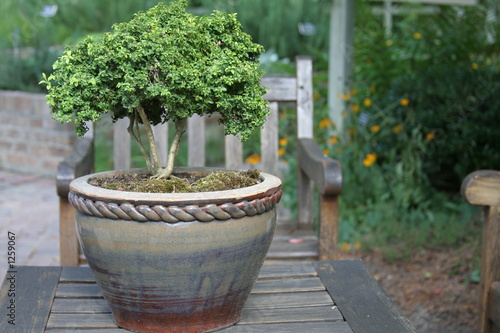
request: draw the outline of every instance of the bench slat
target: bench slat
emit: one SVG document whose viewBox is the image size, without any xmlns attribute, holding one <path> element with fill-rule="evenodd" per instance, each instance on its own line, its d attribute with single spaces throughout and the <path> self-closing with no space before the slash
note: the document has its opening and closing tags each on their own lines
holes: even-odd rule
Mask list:
<svg viewBox="0 0 500 333">
<path fill-rule="evenodd" d="M 316 311 L 304 311 L 304 309 L 294 309 L 286 311 L 281 310 L 273 310 L 262 312 L 251 310 L 243 312 L 241 320 L 237 325 L 221 330 L 221 332 L 291 332 L 289 333 L 310 331 L 314 332 L 351 333 L 352 331 L 346 323 L 341 321 L 342 317 L 339 312 L 329 308 L 317 308 Z M 108 314 L 59 314 L 51 316 L 47 327 L 47 331 L 62 329 L 71 329 L 71 332 L 127 332 L 117 328 L 113 321 L 111 313 Z M 261 324 L 251 325 L 256 321 L 251 318 L 262 318 Z M 279 321 L 279 315 L 283 320 Z M 306 318 L 309 314 L 310 319 Z"/>
<path fill-rule="evenodd" d="M 205 166 L 205 148 L 206 144 L 205 140 L 205 120 L 207 119 L 196 114 L 189 118 L 188 119 L 188 128 L 187 132 L 188 136 L 188 165 L 195 167 L 201 167 Z"/>
<path fill-rule="evenodd" d="M 241 141 L 237 137 L 233 135 L 225 135 L 225 167 L 228 169 L 234 169 L 239 170 L 243 168 L 243 145 Z"/>
<path fill-rule="evenodd" d="M 113 161 L 115 170 L 129 169 L 131 166 L 131 138 L 127 130 L 128 125 L 129 127 L 129 121 L 128 117 L 123 119 L 119 119 L 114 125 L 113 130 L 113 153 L 114 157 Z"/>
<path fill-rule="evenodd" d="M 279 147 L 278 128 L 278 103 L 274 102 L 270 104 L 270 112 L 267 118 L 266 122 L 261 131 L 261 145 L 262 167 L 262 171 L 278 176 L 278 151 Z"/>
<path fill-rule="evenodd" d="M 264 98 L 270 101 L 285 102 L 291 102 L 297 100 L 297 82 L 296 78 L 292 77 L 264 77 L 262 80 L 262 86 L 268 88 L 267 92 L 264 96 Z"/>
</svg>

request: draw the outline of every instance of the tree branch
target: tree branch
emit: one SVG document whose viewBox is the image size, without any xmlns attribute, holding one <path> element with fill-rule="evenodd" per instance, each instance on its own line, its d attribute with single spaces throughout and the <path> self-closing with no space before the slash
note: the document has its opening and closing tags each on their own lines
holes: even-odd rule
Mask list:
<svg viewBox="0 0 500 333">
<path fill-rule="evenodd" d="M 170 147 L 167 159 L 167 164 L 166 168 L 160 170 L 153 178 L 168 178 L 172 174 L 174 165 L 174 161 L 180 149 L 180 144 L 182 137 L 186 130 L 187 126 L 187 119 L 183 118 L 176 121 L 175 124 L 175 135 L 172 143 Z"/>
</svg>

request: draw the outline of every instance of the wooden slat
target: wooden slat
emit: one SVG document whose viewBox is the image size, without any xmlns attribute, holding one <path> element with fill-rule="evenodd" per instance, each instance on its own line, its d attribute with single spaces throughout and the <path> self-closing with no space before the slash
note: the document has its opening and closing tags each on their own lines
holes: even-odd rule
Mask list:
<svg viewBox="0 0 500 333">
<path fill-rule="evenodd" d="M 162 123 L 164 124 L 159 124 L 153 127 L 153 132 L 155 137 L 155 141 L 157 146 L 158 151 L 158 155 L 160 162 L 161 165 L 164 166 L 166 165 L 168 152 L 168 123 Z"/>
<path fill-rule="evenodd" d="M 470 204 L 486 206 L 500 206 L 500 171 L 488 170 L 481 170 L 472 173 L 466 177 L 462 183 L 461 192 L 462 190 L 462 195 Z"/>
<path fill-rule="evenodd" d="M 236 136 L 232 135 L 225 135 L 225 167 L 228 169 L 234 169 L 238 170 L 243 168 L 243 147 L 242 143 Z"/>
<path fill-rule="evenodd" d="M 47 322 L 57 284 L 59 279 L 61 267 L 35 267 L 24 266 L 9 270 L 0 290 L 1 307 L 2 311 L 0 326 L 0 332 L 42 332 Z M 15 306 L 13 317 L 6 315 L 11 313 L 10 307 Z M 14 322 L 9 323 L 10 320 L 14 320 Z"/>
<path fill-rule="evenodd" d="M 111 312 L 106 302 L 103 298 L 90 298 L 86 299 L 68 298 L 55 298 L 53 303 L 52 310 L 51 314 L 76 314 L 80 313 L 85 314 L 109 313 Z"/>
<path fill-rule="evenodd" d="M 319 256 L 318 247 L 318 241 L 317 237 L 310 239 L 299 239 L 302 241 L 299 243 L 291 242 L 288 240 L 276 238 L 273 241 L 268 252 L 267 257 L 269 259 L 282 259 L 291 257 L 294 258 L 315 258 Z"/>
<path fill-rule="evenodd" d="M 71 329 L 69 332 L 72 333 L 125 333 L 130 332 L 123 329 L 117 328 L 116 329 L 116 325 L 114 328 L 110 328 L 108 329 L 104 328 L 92 329 Z M 56 333 L 68 332 L 67 329 L 66 331 L 59 329 L 54 329 L 48 328 L 44 331 L 47 332 L 52 332 Z"/>
<path fill-rule="evenodd" d="M 496 281 L 492 283 L 492 286 L 490 290 L 490 294 L 488 310 L 488 316 L 489 318 L 492 322 L 493 326 L 500 328 L 500 281 Z"/>
<path fill-rule="evenodd" d="M 94 282 L 95 284 L 95 279 L 93 274 L 88 267 L 62 267 L 60 282 L 64 283 L 69 282 L 74 282 L 85 283 Z"/>
<path fill-rule="evenodd" d="M 302 333 L 307 332 L 330 333 L 352 333 L 352 331 L 347 323 L 343 322 L 310 322 L 308 323 L 287 323 L 269 324 L 245 325 L 238 325 L 230 327 L 220 331 L 226 333 Z"/>
<path fill-rule="evenodd" d="M 266 261 L 262 267 L 258 277 L 260 279 L 277 279 L 299 277 L 316 277 L 317 273 L 314 267 L 311 262 L 293 261 L 286 262 L 282 262 Z"/>
<path fill-rule="evenodd" d="M 299 292 L 320 291 L 324 291 L 325 288 L 321 281 L 317 276 L 312 278 L 294 278 L 290 279 L 270 280 L 257 280 L 253 287 L 252 292 L 253 294 L 272 293 Z"/>
<path fill-rule="evenodd" d="M 291 322 L 298 323 L 302 322 L 337 321 L 344 321 L 342 316 L 336 307 L 328 306 L 324 306 L 322 307 L 298 308 L 274 309 L 268 309 L 264 310 L 260 309 L 244 309 L 239 324 L 249 324 L 272 323 L 280 323 Z"/>
<path fill-rule="evenodd" d="M 129 169 L 131 165 L 131 150 L 130 148 L 131 138 L 127 130 L 129 123 L 129 118 L 119 119 L 114 125 L 113 128 L 113 143 L 114 165 L 114 170 Z"/>
<path fill-rule="evenodd" d="M 340 260 L 342 261 L 318 262 L 313 262 L 322 281 L 344 317 L 351 327 L 354 333 L 377 332 L 391 333 L 417 332 L 401 311 L 392 301 L 386 293 L 379 285 L 363 264 L 361 260 Z"/>
<path fill-rule="evenodd" d="M 102 297 L 102 293 L 96 283 L 85 284 L 79 283 L 61 283 L 58 287 L 56 293 L 56 297 L 63 298 L 76 298 L 74 297 L 83 298 L 91 298 Z"/>
<path fill-rule="evenodd" d="M 297 85 L 297 138 L 313 138 L 313 101 L 312 78 L 312 61 L 310 57 L 296 57 Z"/>
<path fill-rule="evenodd" d="M 279 177 L 278 168 L 278 151 L 279 147 L 278 128 L 278 104 L 274 102 L 270 104 L 270 113 L 267 118 L 266 122 L 263 127 L 261 131 L 261 147 L 262 167 L 262 171 Z"/>
<path fill-rule="evenodd" d="M 269 88 L 267 92 L 263 97 L 269 101 L 284 102 L 291 102 L 297 100 L 297 82 L 296 78 L 292 77 L 264 77 L 262 80 L 262 86 Z"/>
<path fill-rule="evenodd" d="M 113 320 L 111 312 L 102 314 L 80 314 L 82 313 L 75 314 L 51 314 L 51 315 L 47 324 L 47 329 L 51 330 L 58 329 L 105 329 L 107 328 L 112 329 L 116 329 L 117 327 Z"/>
<path fill-rule="evenodd" d="M 188 166 L 199 167 L 205 166 L 205 118 L 196 114 L 188 119 L 188 128 L 187 132 L 188 136 Z"/>
<path fill-rule="evenodd" d="M 332 300 L 328 293 L 324 291 L 317 291 L 313 292 L 293 293 L 254 294 L 250 294 L 244 308 L 251 309 L 278 308 L 300 307 L 319 306 L 325 306 L 334 305 Z"/>
</svg>

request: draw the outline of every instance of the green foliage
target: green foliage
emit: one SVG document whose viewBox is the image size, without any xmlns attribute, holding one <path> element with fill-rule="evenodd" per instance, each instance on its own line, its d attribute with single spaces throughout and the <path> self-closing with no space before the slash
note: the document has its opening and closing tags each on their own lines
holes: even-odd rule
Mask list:
<svg viewBox="0 0 500 333">
<path fill-rule="evenodd" d="M 238 18 L 245 30 L 254 37 L 257 42 L 261 44 L 267 49 L 276 52 L 280 58 L 294 59 L 296 55 L 312 54 L 316 50 L 327 50 L 328 43 L 331 1 L 297 0 L 240 0 L 236 1 L 230 0 L 202 0 L 203 5 L 207 8 L 215 8 L 225 11 L 238 13 Z M 311 31 L 304 31 L 304 27 L 309 27 Z"/>
<path fill-rule="evenodd" d="M 151 162 L 154 170 L 159 167 L 155 159 L 153 134 L 147 126 L 169 121 L 175 122 L 179 137 L 173 141 L 177 145 L 186 125 L 180 122 L 194 114 L 209 115 L 217 112 L 221 115 L 220 122 L 225 125 L 225 134 L 236 134 L 244 141 L 254 129 L 263 125 L 268 111 L 267 102 L 262 98 L 266 90 L 259 84 L 264 71 L 259 69 L 258 57 L 263 50 L 263 46 L 253 43 L 249 35 L 241 31 L 241 26 L 235 15 L 216 11 L 210 16 L 197 16 L 186 12 L 187 1 L 175 1 L 168 6 L 161 3 L 146 12 L 138 12 L 130 22 L 113 25 L 113 31 L 98 37 L 89 36 L 75 46 L 66 48 L 62 55 L 54 64 L 54 72 L 42 81 L 48 88 L 47 99 L 52 108 L 54 119 L 64 122 L 75 122 L 77 134 L 85 134 L 87 121 L 95 122 L 104 114 L 111 112 L 114 120 L 127 117 L 131 120 L 129 131 L 140 145 L 139 133 L 134 133 L 134 124 L 144 123 L 152 151 Z"/>
<path fill-rule="evenodd" d="M 129 20 L 134 12 L 149 8 L 157 2 L 152 0 L 122 0 L 118 2 L 110 2 L 98 0 L 75 1 L 59 0 L 48 1 L 44 0 L 5 0 L 0 2 L 0 12 L 9 14 L 1 16 L 0 25 L 0 89 L 29 91 L 30 92 L 45 92 L 44 88 L 38 84 L 41 72 L 52 73 L 52 65 L 62 53 L 63 46 L 67 44 L 74 44 L 87 34 L 98 34 L 109 30 L 113 23 Z"/>
<path fill-rule="evenodd" d="M 152 125 L 165 121 L 187 118 L 196 113 L 201 115 L 219 112 L 226 127 L 226 134 L 238 134 L 245 139 L 253 129 L 264 124 L 267 106 L 262 97 L 265 91 L 260 85 L 261 72 L 258 68 L 257 58 L 263 47 L 251 42 L 250 36 L 242 32 L 235 16 L 216 11 L 212 16 L 198 17 L 185 12 L 186 1 L 178 1 L 169 6 L 160 4 L 146 12 L 140 12 L 129 22 L 114 25 L 113 31 L 98 38 L 88 37 L 74 47 L 66 49 L 54 66 L 55 72 L 45 80 L 48 90 L 47 97 L 56 119 L 65 122 L 75 121 L 79 135 L 85 133 L 85 121 L 97 121 L 101 115 L 112 111 L 115 119 L 130 116 L 138 105 L 142 104 Z"/>
<path fill-rule="evenodd" d="M 409 15 L 396 18 L 391 35 L 386 37 L 379 18 L 364 11 L 365 26 L 361 26 L 356 36 L 354 87 L 362 94 L 362 98 L 371 98 L 373 106 L 384 107 L 405 98 L 409 101 L 409 108 L 388 109 L 386 116 L 394 118 L 399 122 L 406 122 L 405 132 L 417 127 L 428 136 L 430 143 L 425 153 L 421 156 L 423 169 L 434 186 L 443 189 L 457 191 L 463 178 L 473 170 L 495 168 L 500 164 L 500 133 L 496 125 L 500 120 L 500 68 L 498 64 L 499 42 L 487 36 L 489 23 L 493 31 L 500 31 L 498 22 L 487 23 L 487 9 L 495 4 L 487 2 L 475 7 L 458 7 L 442 6 L 435 15 Z M 395 144 L 391 137 L 379 144 L 387 146 Z M 405 7 L 410 10 L 423 7 L 414 5 Z M 364 111 L 369 115 L 373 113 L 370 109 Z M 362 106 L 363 99 L 356 102 Z"/>
</svg>

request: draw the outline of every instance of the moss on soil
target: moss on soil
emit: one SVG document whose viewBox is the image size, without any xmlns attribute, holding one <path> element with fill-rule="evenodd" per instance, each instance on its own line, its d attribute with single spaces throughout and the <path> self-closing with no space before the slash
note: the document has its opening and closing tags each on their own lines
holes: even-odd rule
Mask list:
<svg viewBox="0 0 500 333">
<path fill-rule="evenodd" d="M 91 185 L 98 186 L 107 189 L 132 192 L 155 193 L 182 193 L 205 192 L 228 190 L 241 188 L 256 185 L 259 181 L 260 170 L 238 171 L 232 171 L 226 170 L 224 171 L 217 171 L 198 179 L 191 179 L 172 176 L 167 179 L 152 179 L 147 176 L 136 174 L 118 174 L 111 178 L 103 178 L 105 179 L 94 178 L 89 181 Z"/>
</svg>

